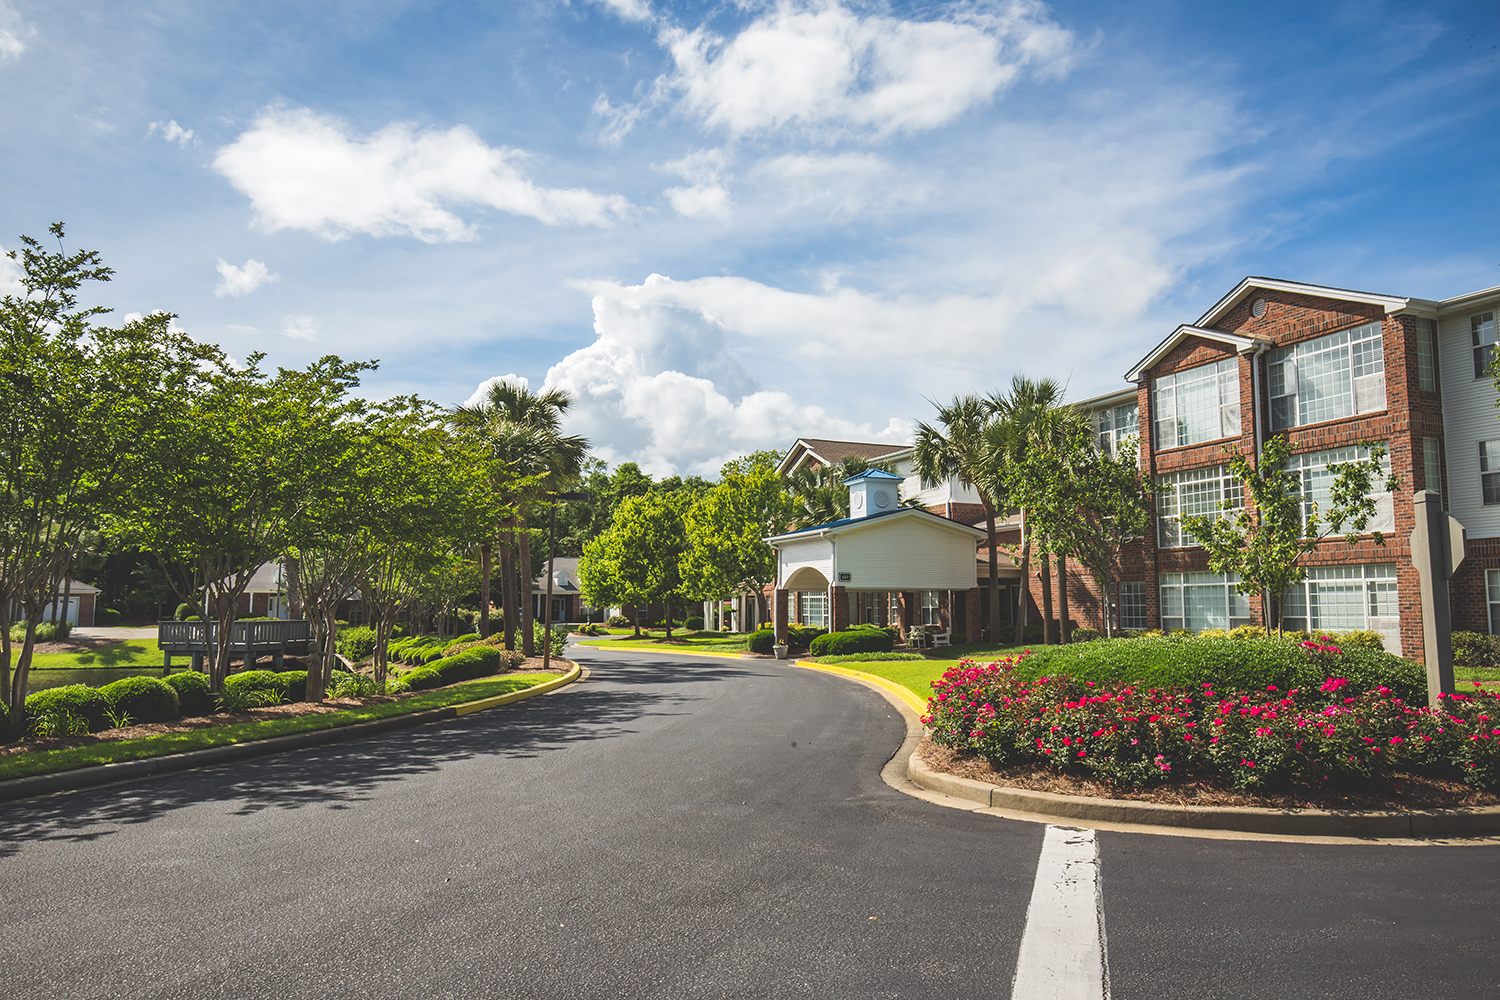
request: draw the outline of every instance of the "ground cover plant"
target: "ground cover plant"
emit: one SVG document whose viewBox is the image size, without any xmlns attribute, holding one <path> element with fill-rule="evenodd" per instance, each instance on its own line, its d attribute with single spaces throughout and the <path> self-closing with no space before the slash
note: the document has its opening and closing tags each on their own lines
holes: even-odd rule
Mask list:
<svg viewBox="0 0 1500 1000">
<path fill-rule="evenodd" d="M 1218 776 L 1240 790 L 1329 785 L 1368 786 L 1388 783 L 1398 773 L 1414 773 L 1455 778 L 1479 789 L 1500 789 L 1500 697 L 1484 692 L 1445 697 L 1436 710 L 1403 696 L 1394 686 L 1409 681 L 1405 668 L 1387 662 L 1388 677 L 1370 677 L 1371 666 L 1323 637 L 1285 645 L 1303 661 L 1289 671 L 1294 677 L 1322 679 L 1245 688 L 1207 680 L 1161 685 L 1111 677 L 1099 680 L 1042 668 L 1025 654 L 984 665 L 965 660 L 934 683 L 926 721 L 935 744 L 987 759 L 993 768 L 1026 763 L 1069 774 L 1083 774 L 1115 786 L 1133 788 L 1170 783 L 1188 772 Z M 1356 683 L 1347 674 L 1366 671 L 1366 683 Z"/>
</svg>

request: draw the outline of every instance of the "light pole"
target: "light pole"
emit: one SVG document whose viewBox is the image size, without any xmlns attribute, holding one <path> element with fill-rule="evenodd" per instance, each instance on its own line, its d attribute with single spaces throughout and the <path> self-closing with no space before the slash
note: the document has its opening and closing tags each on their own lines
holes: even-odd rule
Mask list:
<svg viewBox="0 0 1500 1000">
<path fill-rule="evenodd" d="M 590 500 L 590 494 L 583 491 L 555 493 L 550 497 L 554 502 L 549 505 L 549 539 L 545 594 L 544 623 L 544 671 L 550 669 L 550 653 L 552 642 L 552 592 L 554 576 L 555 536 L 555 511 L 558 502 L 582 501 Z"/>
</svg>

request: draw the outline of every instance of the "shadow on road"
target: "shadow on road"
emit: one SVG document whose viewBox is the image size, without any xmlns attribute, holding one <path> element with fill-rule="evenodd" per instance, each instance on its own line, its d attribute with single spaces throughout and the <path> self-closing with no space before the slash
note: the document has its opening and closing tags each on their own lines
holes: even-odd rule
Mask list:
<svg viewBox="0 0 1500 1000">
<path fill-rule="evenodd" d="M 692 689 L 702 683 L 764 674 L 747 663 L 614 659 L 585 654 L 577 657 L 594 671 L 589 683 L 494 711 L 342 743 L 296 750 L 242 762 L 6 804 L 0 820 L 0 857 L 17 853 L 25 842 L 42 840 L 95 841 L 124 825 L 145 822 L 176 809 L 206 802 L 236 803 L 235 814 L 245 815 L 269 808 L 291 809 L 313 804 L 344 810 L 369 797 L 378 785 L 437 770 L 446 763 L 484 756 L 530 759 L 571 744 L 610 738 L 632 732 L 632 724 L 646 716 L 679 714 L 680 706 L 700 698 Z"/>
</svg>

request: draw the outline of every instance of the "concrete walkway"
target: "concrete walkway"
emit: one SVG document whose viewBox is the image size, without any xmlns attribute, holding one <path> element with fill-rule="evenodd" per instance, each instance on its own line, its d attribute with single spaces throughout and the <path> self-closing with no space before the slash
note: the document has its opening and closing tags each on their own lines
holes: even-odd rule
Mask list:
<svg viewBox="0 0 1500 1000">
<path fill-rule="evenodd" d="M 148 638 L 155 638 L 157 631 L 157 626 L 113 627 L 94 626 L 90 627 L 76 627 L 71 630 L 70 636 L 77 638 L 100 639 L 118 639 L 122 640 Z"/>
</svg>

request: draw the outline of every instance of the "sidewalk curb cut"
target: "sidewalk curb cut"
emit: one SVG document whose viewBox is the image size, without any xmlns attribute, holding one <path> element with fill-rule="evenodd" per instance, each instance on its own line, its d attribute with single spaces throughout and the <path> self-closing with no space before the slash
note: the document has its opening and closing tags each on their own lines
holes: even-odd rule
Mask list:
<svg viewBox="0 0 1500 1000">
<path fill-rule="evenodd" d="M 1500 806 L 1445 810 L 1385 811 L 1335 811 L 1312 809 L 1293 812 L 1257 807 L 1175 806 L 1138 801 L 1089 798 L 995 785 L 931 770 L 915 752 L 924 732 L 918 717 L 927 709 L 910 690 L 876 675 L 837 666 L 798 660 L 795 666 L 838 674 L 875 688 L 896 706 L 908 709 L 908 739 L 887 767 L 917 788 L 936 795 L 955 807 L 994 811 L 1011 818 L 1044 823 L 1059 820 L 1137 832 L 1184 836 L 1239 835 L 1294 839 L 1332 838 L 1371 841 L 1420 841 L 1447 838 L 1490 838 L 1500 834 Z M 897 760 L 906 753 L 904 768 Z"/>
<path fill-rule="evenodd" d="M 0 803 L 57 792 L 68 791 L 152 775 L 238 761 L 295 749 L 347 741 L 385 732 L 449 719 L 549 693 L 581 680 L 586 675 L 585 668 L 575 662 L 572 670 L 562 676 L 519 691 L 471 702 L 365 722 L 133 761 L 90 766 L 64 771 L 0 781 Z"/>
</svg>

